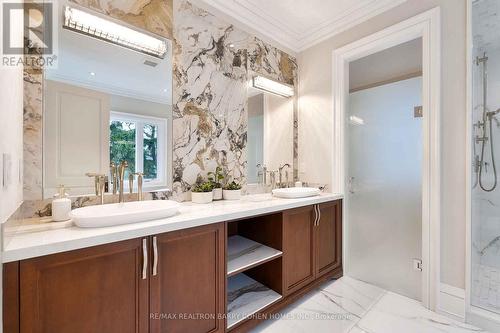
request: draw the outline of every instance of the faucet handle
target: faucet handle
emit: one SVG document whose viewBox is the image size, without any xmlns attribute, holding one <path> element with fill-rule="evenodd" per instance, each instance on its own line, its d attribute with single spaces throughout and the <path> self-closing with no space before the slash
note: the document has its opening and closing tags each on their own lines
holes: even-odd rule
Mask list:
<svg viewBox="0 0 500 333">
<path fill-rule="evenodd" d="M 85 176 L 92 178 L 94 178 L 95 195 L 100 195 L 101 191 L 101 183 L 105 183 L 105 179 L 106 175 L 97 173 L 85 173 Z"/>
<path fill-rule="evenodd" d="M 132 173 L 130 173 L 129 176 L 129 193 L 132 194 L 133 192 L 134 175 L 133 173 Z"/>
<path fill-rule="evenodd" d="M 137 176 L 138 186 L 138 200 L 141 201 L 143 200 L 143 189 L 142 191 L 143 183 L 143 175 L 145 175 L 141 172 L 137 172 L 133 174 L 131 174 L 131 176 L 132 178 L 134 174 L 135 175 Z"/>
</svg>

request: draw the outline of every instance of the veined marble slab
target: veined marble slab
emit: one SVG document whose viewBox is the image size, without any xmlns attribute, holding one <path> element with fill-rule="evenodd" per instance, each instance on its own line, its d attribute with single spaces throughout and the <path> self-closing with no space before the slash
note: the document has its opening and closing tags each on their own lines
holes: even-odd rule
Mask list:
<svg viewBox="0 0 500 333">
<path fill-rule="evenodd" d="M 227 327 L 229 328 L 248 317 L 272 304 L 283 297 L 279 294 L 253 279 L 242 273 L 228 278 L 227 303 Z"/>
<path fill-rule="evenodd" d="M 263 323 L 252 331 L 254 333 L 272 333 L 285 332 L 346 333 L 353 329 L 355 325 L 385 293 L 383 289 L 371 285 L 348 277 L 344 277 L 338 280 L 333 280 L 326 283 L 305 296 L 297 302 L 286 308 L 276 317 Z"/>
<path fill-rule="evenodd" d="M 491 267 L 484 265 L 476 265 L 473 270 L 472 293 L 472 303 L 473 305 L 489 311 L 500 312 L 500 268 Z"/>
<path fill-rule="evenodd" d="M 244 237 L 238 235 L 229 237 L 227 245 L 228 256 L 227 273 L 230 276 L 236 273 L 278 257 L 282 255 L 282 251 L 277 250 Z"/>
<path fill-rule="evenodd" d="M 372 285 L 347 277 L 343 278 L 326 283 L 281 312 L 279 317 L 264 322 L 250 332 L 255 333 L 307 333 L 311 332 L 318 333 L 432 333 L 436 332 L 453 333 L 473 333 L 486 331 L 455 321 L 424 308 L 421 303 L 409 298 L 392 293 Z"/>
<path fill-rule="evenodd" d="M 403 332 L 408 333 L 440 333 L 444 332 L 449 333 L 461 333 L 486 332 L 486 331 L 448 318 L 431 311 L 423 307 L 420 302 L 408 298 L 388 291 L 381 299 L 356 325 L 358 330 L 353 332 L 388 333 L 399 333 Z"/>
</svg>

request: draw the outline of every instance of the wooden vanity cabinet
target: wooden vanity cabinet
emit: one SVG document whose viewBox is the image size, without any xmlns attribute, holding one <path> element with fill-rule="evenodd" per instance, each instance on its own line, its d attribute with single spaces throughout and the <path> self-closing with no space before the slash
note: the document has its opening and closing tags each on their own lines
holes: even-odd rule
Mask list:
<svg viewBox="0 0 500 333">
<path fill-rule="evenodd" d="M 245 219 L 236 223 L 230 222 L 213 224 L 24 260 L 3 265 L 4 333 L 86 333 L 90 332 L 129 333 L 220 333 L 227 332 L 225 320 L 227 279 L 226 272 L 226 239 L 236 225 L 239 235 L 282 251 L 282 256 L 248 269 L 243 273 L 283 296 L 280 300 L 259 311 L 268 314 L 278 311 L 328 279 L 342 275 L 342 201 L 338 200 Z M 246 319 L 231 328 L 231 332 L 246 332 L 261 319 Z"/>
<path fill-rule="evenodd" d="M 314 226 L 315 217 L 314 206 L 308 206 L 285 211 L 283 214 L 283 249 L 284 271 L 283 275 L 284 279 L 284 294 L 287 295 L 299 289 L 313 281 L 315 276 L 315 268 L 314 264 L 315 256 L 314 240 L 315 236 L 315 224 Z"/>
<path fill-rule="evenodd" d="M 191 332 L 195 333 L 224 332 L 225 292 L 225 260 L 224 247 L 225 241 L 224 222 L 200 227 L 151 236 L 9 263 L 4 265 L 4 287 L 9 289 L 4 291 L 4 331 L 10 333 L 105 333 Z"/>
<path fill-rule="evenodd" d="M 319 214 L 315 230 L 315 248 L 316 252 L 315 257 L 315 274 L 316 278 L 320 277 L 333 270 L 341 268 L 342 264 L 342 201 L 333 201 L 317 205 L 316 208 Z"/>
<path fill-rule="evenodd" d="M 99 332 L 144 333 L 148 332 L 149 312 L 148 308 L 149 278 L 142 279 L 143 257 L 143 243 L 141 238 L 131 240 L 25 260 L 19 262 L 19 313 L 20 333 L 78 333 Z"/>
<path fill-rule="evenodd" d="M 294 209 L 284 212 L 283 223 L 284 270 L 285 294 L 290 294 L 302 288 L 318 278 L 342 266 L 342 222 L 341 213 L 342 201 L 338 200 L 317 205 Z"/>
<path fill-rule="evenodd" d="M 225 253 L 224 249 L 225 239 L 224 224 L 220 223 L 184 230 L 176 231 L 152 237 L 153 257 L 155 252 L 154 247 L 158 248 L 156 273 L 153 261 L 150 284 L 151 333 L 183 333 L 187 332 L 198 333 L 221 333 L 225 331 L 225 323 L 223 314 L 225 313 Z M 170 318 L 161 318 L 166 314 Z"/>
</svg>

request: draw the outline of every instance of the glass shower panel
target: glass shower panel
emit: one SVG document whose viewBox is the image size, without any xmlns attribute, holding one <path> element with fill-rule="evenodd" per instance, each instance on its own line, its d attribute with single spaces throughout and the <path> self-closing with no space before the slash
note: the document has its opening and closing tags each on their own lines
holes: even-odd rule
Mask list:
<svg viewBox="0 0 500 333">
<path fill-rule="evenodd" d="M 473 306 L 500 313 L 500 189 L 498 185 L 499 180 L 500 132 L 500 64 L 500 0 L 474 0 L 472 4 L 472 29 L 473 41 L 472 68 L 472 101 L 473 105 L 472 120 L 473 127 L 472 140 L 472 207 L 471 302 Z"/>
</svg>

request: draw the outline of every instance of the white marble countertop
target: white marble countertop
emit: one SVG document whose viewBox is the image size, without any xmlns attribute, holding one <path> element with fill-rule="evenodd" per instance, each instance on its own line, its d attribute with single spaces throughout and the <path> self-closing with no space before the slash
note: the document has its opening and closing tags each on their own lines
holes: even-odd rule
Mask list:
<svg viewBox="0 0 500 333">
<path fill-rule="evenodd" d="M 240 201 L 219 201 L 208 204 L 195 204 L 187 202 L 181 204 L 180 212 L 175 216 L 169 218 L 132 224 L 100 228 L 81 228 L 74 226 L 43 231 L 15 233 L 8 235 L 4 235 L 4 250 L 2 254 L 2 262 L 4 263 L 57 253 L 120 241 L 152 235 L 214 223 L 222 222 L 281 211 L 294 208 L 326 202 L 344 198 L 339 194 L 332 194 L 324 193 L 319 196 L 299 199 L 281 199 L 273 197 L 269 194 L 251 195 L 242 197 Z"/>
</svg>

